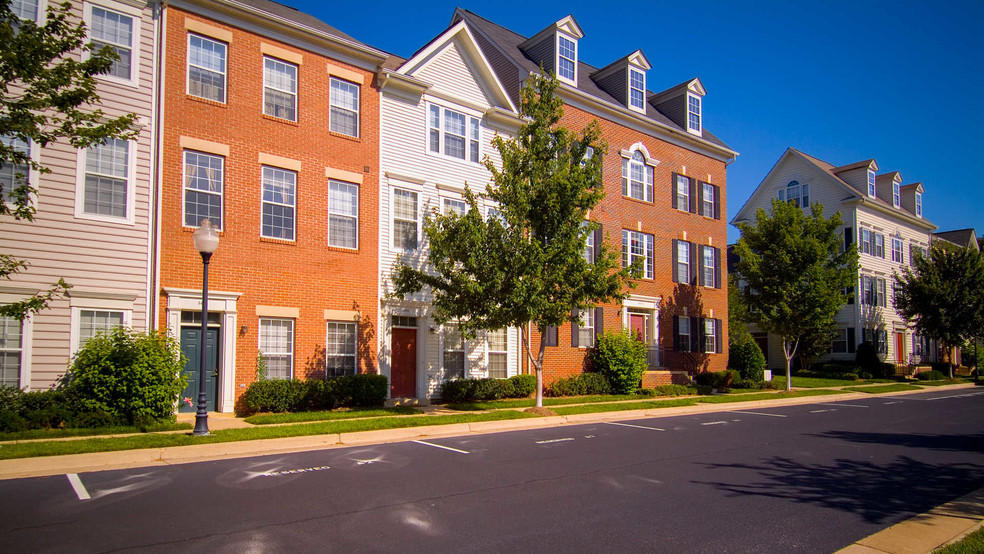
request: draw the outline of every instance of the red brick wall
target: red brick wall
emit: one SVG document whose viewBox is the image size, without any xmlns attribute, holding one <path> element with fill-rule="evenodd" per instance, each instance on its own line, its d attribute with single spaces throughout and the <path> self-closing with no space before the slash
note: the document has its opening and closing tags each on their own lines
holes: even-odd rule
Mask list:
<svg viewBox="0 0 984 554">
<path fill-rule="evenodd" d="M 659 321 L 659 345 L 665 353 L 663 366 L 670 370 L 717 371 L 727 369 L 727 281 L 726 260 L 727 226 L 726 193 L 726 165 L 705 155 L 666 142 L 571 106 L 566 106 L 562 124 L 572 129 L 580 129 L 597 119 L 608 147 L 603 164 L 604 200 L 590 213 L 590 218 L 602 225 L 607 247 L 620 255 L 622 247 L 622 228 L 654 235 L 654 279 L 639 279 L 631 294 L 661 298 Z M 699 287 L 697 296 L 689 286 L 680 287 L 672 278 L 672 242 L 675 238 L 720 249 L 721 289 Z M 684 305 L 690 317 L 712 317 L 722 320 L 722 354 L 690 354 L 673 352 L 673 315 L 683 315 Z M 659 164 L 654 171 L 654 203 L 623 197 L 621 189 L 622 161 L 621 150 L 628 148 L 640 141 Z M 672 208 L 672 176 L 674 172 L 717 185 L 720 189 L 720 219 L 714 219 Z M 580 373 L 586 366 L 584 361 L 586 348 L 571 348 L 571 326 L 567 324 L 558 330 L 558 347 L 547 347 L 544 362 L 545 382 Z M 620 305 L 604 305 L 604 330 L 622 329 L 622 317 L 619 313 Z M 540 340 L 533 329 L 534 343 Z"/>
<path fill-rule="evenodd" d="M 322 355 L 325 343 L 325 309 L 360 310 L 358 360 L 360 371 L 376 372 L 376 352 L 378 228 L 379 91 L 373 86 L 373 73 L 236 28 L 173 8 L 168 9 L 165 69 L 161 267 L 161 287 L 201 289 L 201 260 L 192 243 L 193 228 L 183 227 L 182 175 L 183 171 L 182 136 L 225 144 L 230 150 L 225 162 L 223 225 L 219 247 L 210 263 L 209 290 L 242 293 L 237 303 L 239 329 L 222 329 L 222 333 L 236 333 L 236 397 L 255 379 L 255 360 L 258 348 L 258 305 L 297 308 L 294 373 L 299 379 L 323 376 Z M 186 95 L 187 17 L 233 32 L 228 49 L 227 104 L 211 102 Z M 293 159 L 302 162 L 297 176 L 295 212 L 295 242 L 261 238 L 261 153 Z M 262 114 L 263 84 L 263 58 L 260 41 L 304 55 L 298 70 L 298 121 L 292 124 Z M 358 250 L 327 247 L 327 167 L 363 175 L 359 191 Z M 328 132 L 330 84 L 327 63 L 363 74 L 364 80 L 360 90 L 360 137 L 356 139 Z M 167 297 L 161 296 L 161 325 L 163 329 Z"/>
</svg>

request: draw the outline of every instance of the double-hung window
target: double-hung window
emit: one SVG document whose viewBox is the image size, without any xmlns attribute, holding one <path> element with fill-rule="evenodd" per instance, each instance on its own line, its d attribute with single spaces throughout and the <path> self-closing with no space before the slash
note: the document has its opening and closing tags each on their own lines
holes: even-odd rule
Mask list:
<svg viewBox="0 0 984 554">
<path fill-rule="evenodd" d="M 645 111 L 645 91 L 646 87 L 645 78 L 645 73 L 639 70 L 633 68 L 629 68 L 629 107 L 641 111 Z"/>
<path fill-rule="evenodd" d="M 872 234 L 870 230 L 865 228 L 860 228 L 860 250 L 862 253 L 871 254 L 872 252 Z"/>
<path fill-rule="evenodd" d="M 263 114 L 291 121 L 297 121 L 297 66 L 269 57 L 264 57 L 264 95 Z"/>
<path fill-rule="evenodd" d="M 12 14 L 23 20 L 30 20 L 36 22 L 38 21 L 39 11 L 39 0 L 12 0 L 9 6 Z"/>
<path fill-rule="evenodd" d="M 923 210 L 922 198 L 922 194 L 916 191 L 915 196 L 915 215 L 921 218 Z"/>
<path fill-rule="evenodd" d="M 681 283 L 690 283 L 691 277 L 691 243 L 684 241 L 676 241 L 676 264 L 674 269 L 676 278 L 675 281 Z"/>
<path fill-rule="evenodd" d="M 110 69 L 105 75 L 128 81 L 136 81 L 134 57 L 135 21 L 133 17 L 95 5 L 86 5 L 87 11 L 91 10 L 90 15 L 90 35 L 93 49 L 110 48 L 118 54 L 119 59 L 114 61 Z"/>
<path fill-rule="evenodd" d="M 7 387 L 21 387 L 20 377 L 23 360 L 24 336 L 24 324 L 15 318 L 6 316 L 0 316 L 0 386 Z"/>
<path fill-rule="evenodd" d="M 710 218 L 714 218 L 716 213 L 715 198 L 716 197 L 714 185 L 707 183 L 702 183 L 702 192 L 701 215 Z"/>
<path fill-rule="evenodd" d="M 125 313 L 121 311 L 103 310 L 94 310 L 84 309 L 79 311 L 78 346 L 82 347 L 86 342 L 95 337 L 102 334 L 106 334 L 116 327 L 124 325 L 125 317 Z"/>
<path fill-rule="evenodd" d="M 26 163 L 11 163 L 6 159 L 0 166 L 0 196 L 12 211 L 13 205 L 16 201 L 14 190 L 29 184 L 30 166 Z M 28 143 L 15 137 L 0 135 L 0 142 L 11 149 L 26 156 L 30 156 L 30 147 Z"/>
<path fill-rule="evenodd" d="M 293 171 L 278 168 L 262 166 L 262 209 L 261 236 L 274 239 L 294 240 L 295 226 L 296 185 L 297 173 Z"/>
<path fill-rule="evenodd" d="M 586 262 L 590 264 L 593 264 L 595 260 L 595 235 L 594 231 L 589 231 L 586 237 L 585 246 L 582 255 Z M 582 221 L 581 224 L 582 228 L 588 227 L 591 224 L 587 221 Z"/>
<path fill-rule="evenodd" d="M 429 135 L 428 148 L 430 152 L 442 154 L 450 157 L 475 163 L 480 163 L 480 124 L 478 119 L 453 110 L 432 104 L 429 108 Z"/>
<path fill-rule="evenodd" d="M 675 184 L 676 206 L 678 210 L 689 212 L 690 210 L 690 197 L 691 179 L 682 175 L 677 175 Z"/>
<path fill-rule="evenodd" d="M 800 184 L 798 181 L 794 180 L 788 183 L 784 189 L 781 188 L 778 193 L 779 200 L 789 202 L 799 207 L 807 207 L 810 205 L 809 184 Z"/>
<path fill-rule="evenodd" d="M 222 103 L 226 102 L 227 44 L 198 35 L 189 34 L 188 75 L 188 94 Z"/>
<path fill-rule="evenodd" d="M 458 324 L 445 324 L 443 330 L 443 356 L 444 380 L 459 378 L 464 378 L 466 366 L 465 363 L 466 342 Z"/>
<path fill-rule="evenodd" d="M 653 167 L 647 164 L 644 156 L 640 151 L 636 151 L 630 159 L 623 158 L 622 177 L 622 190 L 623 196 L 627 196 L 632 198 L 648 202 L 652 202 L 653 196 Z"/>
<path fill-rule="evenodd" d="M 903 239 L 897 236 L 892 238 L 892 262 L 902 263 L 904 262 L 903 247 Z"/>
<path fill-rule="evenodd" d="M 504 328 L 487 332 L 487 347 L 489 378 L 503 379 L 508 377 L 508 330 Z"/>
<path fill-rule="evenodd" d="M 325 356 L 326 377 L 337 377 L 355 374 L 356 367 L 357 324 L 347 322 L 327 321 Z"/>
<path fill-rule="evenodd" d="M 846 328 L 838 328 L 831 345 L 831 353 L 848 353 L 848 334 Z"/>
<path fill-rule="evenodd" d="M 117 139 L 107 139 L 104 144 L 94 144 L 85 151 L 84 180 L 82 200 L 82 213 L 115 218 L 130 218 L 129 206 L 132 201 L 130 182 L 131 142 Z"/>
<path fill-rule="evenodd" d="M 562 35 L 558 34 L 557 49 L 558 47 L 557 73 L 558 77 L 567 81 L 574 83 L 576 75 L 577 47 L 576 42 Z"/>
<path fill-rule="evenodd" d="M 334 247 L 354 249 L 358 247 L 358 243 L 359 185 L 335 180 L 329 180 L 328 231 L 328 245 Z"/>
<path fill-rule="evenodd" d="M 456 214 L 463 217 L 467 211 L 467 206 L 464 201 L 456 199 L 445 198 L 443 201 L 443 212 L 445 215 Z"/>
<path fill-rule="evenodd" d="M 901 186 L 899 182 L 893 182 L 893 207 L 899 208 L 901 204 L 901 192 L 900 188 Z"/>
<path fill-rule="evenodd" d="M 392 205 L 393 211 L 393 247 L 407 251 L 416 249 L 418 245 L 418 193 L 407 189 L 394 188 Z"/>
<path fill-rule="evenodd" d="M 884 258 L 884 235 L 880 233 L 873 233 L 874 243 L 872 250 L 872 255 L 877 257 Z"/>
<path fill-rule="evenodd" d="M 702 254 L 702 271 L 701 278 L 703 287 L 716 287 L 716 276 L 717 276 L 715 248 L 713 246 L 701 246 Z"/>
<path fill-rule="evenodd" d="M 638 260 L 642 260 L 642 277 L 648 279 L 652 279 L 654 274 L 654 239 L 653 235 L 623 229 L 623 247 L 622 249 L 623 267 L 629 267 Z"/>
<path fill-rule="evenodd" d="M 687 94 L 688 108 L 688 131 L 700 134 L 702 127 L 701 120 L 701 97 L 691 94 Z"/>
<path fill-rule="evenodd" d="M 867 192 L 868 196 L 874 198 L 876 195 L 876 178 L 874 170 L 869 169 L 867 172 Z"/>
<path fill-rule="evenodd" d="M 259 349 L 266 362 L 267 377 L 271 379 L 289 379 L 293 378 L 294 340 L 294 319 L 276 319 L 260 318 L 259 323 Z"/>
<path fill-rule="evenodd" d="M 712 318 L 707 318 L 703 320 L 704 332 L 704 346 L 703 351 L 706 353 L 716 353 L 717 351 L 716 320 Z"/>
<path fill-rule="evenodd" d="M 863 305 L 886 307 L 886 280 L 882 278 L 878 278 L 871 276 L 861 275 L 862 301 Z"/>
<path fill-rule="evenodd" d="M 222 229 L 224 166 L 224 157 L 187 150 L 184 153 L 184 225 L 190 227 L 198 227 L 203 219 L 207 219 L 218 229 Z"/>
<path fill-rule="evenodd" d="M 358 85 L 335 77 L 330 77 L 330 131 L 354 137 L 359 137 L 359 112 L 360 90 Z"/>
<path fill-rule="evenodd" d="M 579 324 L 574 328 L 574 332 L 578 332 L 578 346 L 590 348 L 594 346 L 595 336 L 596 336 L 595 329 L 595 317 L 596 313 L 594 308 L 589 308 L 578 312 L 579 320 Z"/>
<path fill-rule="evenodd" d="M 689 317 L 681 316 L 677 316 L 677 347 L 680 352 L 691 352 L 691 330 L 690 325 L 691 321 Z"/>
</svg>

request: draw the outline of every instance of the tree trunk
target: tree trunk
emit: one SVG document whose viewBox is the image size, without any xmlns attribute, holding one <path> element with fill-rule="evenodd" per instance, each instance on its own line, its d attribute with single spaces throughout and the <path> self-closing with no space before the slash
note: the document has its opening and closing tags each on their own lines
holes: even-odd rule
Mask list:
<svg viewBox="0 0 984 554">
<path fill-rule="evenodd" d="M 786 361 L 786 391 L 792 391 L 791 380 L 791 362 L 798 346 L 799 339 L 793 344 L 791 350 L 789 342 L 786 338 L 783 338 L 783 350 Z"/>
<path fill-rule="evenodd" d="M 523 345 L 527 353 L 528 359 L 535 372 L 536 380 L 535 407 L 542 407 L 543 377 L 542 372 L 542 368 L 545 349 L 545 344 L 543 338 L 543 331 L 538 325 L 538 331 L 540 334 L 540 342 L 538 352 L 538 356 L 534 358 L 532 352 L 527 331 L 527 326 L 520 326 Z"/>
</svg>

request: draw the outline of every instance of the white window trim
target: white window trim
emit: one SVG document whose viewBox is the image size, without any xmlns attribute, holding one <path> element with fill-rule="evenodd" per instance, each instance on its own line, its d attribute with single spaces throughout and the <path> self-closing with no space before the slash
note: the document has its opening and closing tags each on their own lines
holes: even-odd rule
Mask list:
<svg viewBox="0 0 984 554">
<path fill-rule="evenodd" d="M 922 193 L 918 192 L 915 192 L 915 205 L 914 207 L 915 211 L 915 215 L 920 218 L 924 217 L 923 216 Z"/>
<path fill-rule="evenodd" d="M 647 150 L 637 144 L 632 148 L 621 152 L 623 160 L 623 179 L 628 180 L 624 196 L 622 197 L 649 203 L 654 203 L 655 199 L 655 170 L 659 164 L 659 161 L 651 158 Z M 644 184 L 643 198 L 637 198 L 629 194 L 631 181 L 631 166 L 634 162 L 633 157 L 637 151 L 643 155 L 643 186 Z M 651 173 L 652 179 L 646 183 L 647 171 L 647 167 Z"/>
<path fill-rule="evenodd" d="M 220 232 L 224 230 L 224 224 L 226 219 L 224 210 L 225 206 L 226 178 L 226 166 L 225 168 L 226 156 L 189 148 L 183 148 L 181 152 L 182 173 L 181 204 L 181 219 L 183 228 L 196 228 L 201 224 L 190 226 L 185 224 L 186 209 L 185 202 L 185 192 L 189 189 L 187 186 L 187 164 L 185 160 L 185 156 L 186 152 L 191 151 L 201 154 L 220 158 L 222 161 L 222 190 L 219 194 L 220 198 L 220 225 L 215 226 L 216 230 Z M 262 175 L 261 177 L 261 195 L 262 193 Z"/>
<path fill-rule="evenodd" d="M 260 208 L 259 233 L 262 238 L 288 242 L 296 242 L 297 236 L 297 217 L 298 213 L 297 206 L 298 172 L 290 169 L 275 166 L 267 164 L 261 164 L 260 169 Z M 263 171 L 267 167 L 293 173 L 295 177 L 294 186 L 294 204 L 290 206 L 294 210 L 292 235 L 293 239 L 286 239 L 279 237 L 268 236 L 263 234 L 263 208 L 265 204 L 288 206 L 285 204 L 265 201 L 263 197 L 265 185 Z M 223 177 L 225 176 L 223 163 Z M 182 206 L 184 199 L 182 196 Z"/>
<path fill-rule="evenodd" d="M 296 123 L 299 119 L 299 100 L 298 96 L 299 88 L 299 67 L 297 64 L 268 55 L 263 55 L 263 94 L 261 99 L 263 115 Z M 294 75 L 295 91 L 292 92 L 278 88 L 266 82 L 266 65 L 267 59 L 294 68 L 295 72 Z M 267 88 L 280 93 L 293 96 L 294 102 L 294 118 L 291 119 L 266 113 L 266 90 Z"/>
<path fill-rule="evenodd" d="M 464 198 L 460 197 L 446 196 L 442 195 L 438 198 L 440 198 L 440 209 L 442 215 L 447 215 L 450 213 L 447 208 L 447 202 L 455 202 L 460 203 L 464 205 L 464 214 L 467 214 L 470 208 Z"/>
<path fill-rule="evenodd" d="M 712 265 L 715 262 L 714 247 L 706 245 L 701 245 L 700 250 L 702 268 L 703 270 L 700 276 L 700 285 L 706 288 L 715 288 L 716 277 L 718 269 L 715 265 L 708 267 L 706 263 L 705 254 L 706 252 L 710 252 Z M 707 285 L 704 272 L 710 269 L 711 273 L 710 284 Z"/>
<path fill-rule="evenodd" d="M 228 99 L 229 79 L 228 75 L 229 71 L 229 43 L 223 41 L 203 34 L 192 32 L 186 32 L 186 50 L 185 71 L 186 77 L 185 81 L 186 85 L 186 95 L 221 104 L 228 104 Z M 192 35 L 202 39 L 221 44 L 225 46 L 225 72 L 223 74 L 224 78 L 223 101 L 216 100 L 197 95 L 192 93 L 190 85 L 191 81 L 190 77 L 191 61 L 190 57 L 191 45 L 190 43 Z M 212 71 L 209 68 L 205 71 Z"/>
<path fill-rule="evenodd" d="M 640 235 L 639 239 L 643 245 L 643 270 L 642 275 L 638 278 L 643 279 L 651 280 L 655 278 L 655 235 L 623 228 L 623 248 L 624 250 L 625 233 L 629 233 L 628 239 L 629 245 L 628 259 L 622 259 L 628 262 L 630 266 L 633 262 L 631 248 L 631 244 L 633 239 L 633 235 Z M 645 249 L 646 244 L 645 237 L 649 237 L 653 240 L 651 241 L 652 249 L 652 259 L 650 259 L 650 253 Z M 652 272 L 647 274 L 649 270 L 650 265 L 653 267 Z"/>
<path fill-rule="evenodd" d="M 692 263 L 695 261 L 691 259 L 692 243 L 682 240 L 677 241 L 677 251 L 676 253 L 677 263 L 673 270 L 678 282 L 688 284 L 692 281 L 690 276 L 693 272 Z M 687 270 L 685 279 L 681 280 L 679 275 L 680 271 L 680 266 L 686 266 Z M 686 261 L 683 260 L 682 252 L 686 254 Z M 702 281 L 702 275 L 700 278 Z"/>
<path fill-rule="evenodd" d="M 677 199 L 677 210 L 689 213 L 690 211 L 691 197 L 690 193 L 692 178 L 687 176 L 678 174 L 675 180 L 673 193 Z M 681 180 L 685 180 L 685 194 L 683 195 L 687 201 L 685 206 L 681 206 L 680 201 L 681 197 L 680 192 L 680 188 Z"/>
<path fill-rule="evenodd" d="M 717 345 L 716 320 L 712 318 L 703 318 L 704 332 L 704 343 L 702 346 L 703 353 L 717 353 Z M 711 346 L 708 348 L 708 339 L 712 337 Z M 710 328 L 712 332 L 708 334 L 708 323 L 710 323 Z"/>
<path fill-rule="evenodd" d="M 134 225 L 134 211 L 136 188 L 135 184 L 136 162 L 136 141 L 124 141 L 127 145 L 127 203 L 124 218 L 88 213 L 84 211 L 86 163 L 86 148 L 77 149 L 75 200 L 75 218 L 118 224 Z"/>
<path fill-rule="evenodd" d="M 555 35 L 555 44 L 554 46 L 556 55 L 555 60 L 555 73 L 560 81 L 564 82 L 576 87 L 578 76 L 578 60 L 579 48 L 578 41 L 575 37 L 559 31 Z M 574 60 L 573 58 L 574 73 L 573 80 L 567 78 L 560 75 L 559 69 L 561 56 L 560 55 L 560 38 L 562 37 L 570 41 L 574 44 Z"/>
<path fill-rule="evenodd" d="M 423 193 L 417 189 L 403 186 L 392 187 L 390 198 L 390 234 L 389 247 L 392 251 L 401 252 L 413 252 L 421 247 L 422 235 L 421 231 L 423 206 L 422 201 Z M 416 221 L 416 248 L 410 249 L 399 247 L 394 244 L 396 220 L 410 221 L 403 218 L 397 218 L 395 212 L 395 193 L 397 189 L 416 194 L 417 198 Z"/>
<path fill-rule="evenodd" d="M 48 0 L 38 0 L 38 13 L 37 20 L 35 20 L 35 24 L 39 26 L 46 24 L 46 9 L 47 11 Z"/>
<path fill-rule="evenodd" d="M 893 181 L 893 206 L 898 209 L 901 205 L 901 185 L 898 181 Z"/>
<path fill-rule="evenodd" d="M 71 308 L 70 327 L 70 345 L 69 360 L 78 352 L 80 338 L 79 327 L 81 320 L 81 311 L 103 311 L 122 312 L 123 316 L 123 327 L 132 328 L 132 324 L 133 302 L 126 301 L 86 299 L 85 304 L 73 305 L 77 302 L 73 298 L 73 304 Z"/>
<path fill-rule="evenodd" d="M 352 357 L 354 359 L 353 374 L 359 374 L 359 322 L 354 321 L 334 320 L 326 320 L 324 329 L 325 331 L 326 347 L 328 343 L 328 324 L 338 324 L 355 325 L 355 351 Z M 327 362 L 324 369 L 326 378 L 328 370 Z M 328 355 L 326 350 L 326 361 Z"/>
<path fill-rule="evenodd" d="M 713 219 L 715 211 L 717 211 L 717 208 L 715 200 L 714 189 L 715 185 L 705 182 L 697 181 L 700 185 L 700 205 L 698 211 L 699 215 L 706 218 Z M 709 215 L 704 212 L 705 203 L 709 202 L 705 198 L 705 191 L 709 189 L 711 196 L 709 203 L 711 208 L 711 212 Z"/>
<path fill-rule="evenodd" d="M 295 374 L 296 345 L 296 319 L 292 318 L 260 317 L 257 324 L 258 329 L 257 338 L 257 350 L 264 355 L 268 354 L 262 351 L 262 330 L 264 321 L 287 321 L 291 322 L 291 337 L 293 341 L 290 346 L 290 363 L 289 374 L 286 379 L 293 379 Z M 271 352 L 270 355 L 281 356 L 288 355 L 283 352 Z M 327 334 L 327 324 L 326 326 L 326 336 Z M 356 355 L 358 350 L 356 347 Z"/>
<path fill-rule="evenodd" d="M 506 375 L 505 379 L 510 378 L 510 369 L 509 365 L 510 351 L 510 332 L 508 327 L 501 330 L 505 332 L 506 339 L 505 340 L 505 350 L 491 350 L 491 343 L 489 339 L 490 331 L 486 331 L 485 336 L 485 349 L 484 361 L 486 369 L 487 377 L 492 378 L 491 371 L 491 354 L 504 354 L 506 358 L 506 368 L 505 366 Z"/>
<path fill-rule="evenodd" d="M 21 336 L 21 345 L 20 349 L 21 357 L 20 363 L 19 384 L 21 389 L 27 391 L 31 390 L 31 373 L 33 323 L 33 317 L 27 317 L 22 321 Z M 4 303 L 21 301 L 24 297 L 7 293 L 0 293 L 0 302 Z"/>
<path fill-rule="evenodd" d="M 361 202 L 362 184 L 331 178 L 333 179 L 329 179 L 328 190 L 327 207 L 327 216 L 325 221 L 326 227 L 326 246 L 330 248 L 336 248 L 346 250 L 355 251 L 359 250 L 360 244 Z M 330 244 L 330 219 L 332 215 L 330 204 L 330 181 L 331 181 L 355 187 L 356 191 L 355 199 L 356 203 L 355 230 L 355 244 L 353 247 L 343 246 L 338 246 Z M 345 214 L 336 214 L 342 217 L 352 217 Z"/>
<path fill-rule="evenodd" d="M 686 97 L 686 128 L 689 133 L 702 136 L 703 122 L 703 109 L 702 98 L 701 96 L 688 91 Z M 697 115 L 698 117 L 698 127 L 694 128 L 691 124 L 690 117 L 692 113 L 690 107 L 690 103 L 692 98 L 697 100 L 700 111 Z"/>
<path fill-rule="evenodd" d="M 425 133 L 424 150 L 427 155 L 435 156 L 458 163 L 464 163 L 472 167 L 482 165 L 483 155 L 486 151 L 483 147 L 483 114 L 462 106 L 449 105 L 434 101 L 427 101 L 425 115 Z M 463 115 L 465 119 L 464 151 L 465 157 L 462 159 L 445 153 L 445 132 L 444 128 L 445 118 L 445 111 L 451 111 Z M 431 106 L 437 106 L 441 111 L 440 128 L 439 151 L 435 152 L 430 149 L 430 132 L 433 128 L 430 121 Z M 478 127 L 478 162 L 471 161 L 471 139 L 472 120 L 476 120 Z"/>
<path fill-rule="evenodd" d="M 679 350 L 682 352 L 695 352 L 693 331 L 690 317 L 686 316 L 678 316 L 678 340 L 685 336 L 687 337 L 687 348 Z M 683 333 L 683 327 L 685 323 L 687 328 L 687 333 Z"/>
<path fill-rule="evenodd" d="M 36 212 L 39 208 L 39 194 L 41 189 L 40 184 L 40 172 L 33 167 L 28 166 L 28 184 L 35 190 L 29 196 L 27 205 L 34 208 Z M 40 148 L 37 142 L 29 139 L 28 154 L 33 162 L 39 162 L 40 158 Z"/>
<path fill-rule="evenodd" d="M 627 89 L 628 93 L 627 102 L 627 107 L 632 110 L 641 113 L 645 113 L 647 100 L 646 97 L 646 72 L 640 68 L 629 66 L 627 73 Z M 641 91 L 642 95 L 642 106 L 635 106 L 632 102 L 632 91 L 637 90 L 632 85 L 632 75 L 634 72 L 640 74 L 642 77 L 642 87 Z"/>
<path fill-rule="evenodd" d="M 594 347 L 596 336 L 596 331 L 595 313 L 596 305 L 586 310 L 580 311 L 578 313 L 579 320 L 577 325 L 572 327 L 572 332 L 578 332 L 578 349 L 586 349 Z M 581 335 L 582 330 L 590 329 L 591 331 L 589 341 L 591 345 L 585 344 Z M 591 319 L 591 325 L 589 326 L 583 325 L 586 319 Z"/>
<path fill-rule="evenodd" d="M 441 372 L 440 379 L 444 382 L 447 370 L 445 360 L 445 352 L 447 351 L 445 347 L 446 331 L 446 325 L 441 325 L 439 345 L 440 351 L 440 364 Z M 469 378 L 470 366 L 469 368 L 469 340 L 462 335 L 463 369 L 463 374 L 462 378 Z M 459 333 L 461 333 L 460 328 L 459 324 Z M 458 353 L 458 350 L 453 351 Z"/>
<path fill-rule="evenodd" d="M 348 80 L 337 76 L 331 75 L 329 79 L 328 101 L 329 123 L 328 127 L 330 132 L 334 134 L 356 138 L 360 138 L 362 129 L 361 122 L 361 110 L 362 88 L 361 83 Z M 355 86 L 358 91 L 357 105 L 358 107 L 355 113 L 356 117 L 356 131 L 355 135 L 331 130 L 331 109 L 333 106 L 331 102 L 331 81 L 340 81 Z M 349 109 L 341 106 L 340 109 L 349 111 Z"/>
<path fill-rule="evenodd" d="M 126 79 L 111 75 L 99 74 L 96 78 L 125 85 L 135 88 L 139 88 L 139 72 L 141 60 L 140 50 L 141 38 L 141 24 L 142 14 L 140 9 L 121 3 L 108 0 L 99 0 L 94 2 L 86 1 L 84 5 L 84 21 L 88 29 L 87 41 L 93 40 L 91 33 L 92 23 L 92 9 L 93 5 L 128 16 L 133 18 L 133 24 L 130 49 L 131 55 L 130 77 Z M 43 9 L 41 4 L 45 4 L 47 0 L 42 0 L 39 4 L 39 19 L 42 19 Z M 83 51 L 82 60 L 87 60 L 90 56 L 88 51 Z"/>
<path fill-rule="evenodd" d="M 875 198 L 877 195 L 877 187 L 876 176 L 874 170 L 868 168 L 867 173 L 867 195 L 872 198 Z"/>
</svg>

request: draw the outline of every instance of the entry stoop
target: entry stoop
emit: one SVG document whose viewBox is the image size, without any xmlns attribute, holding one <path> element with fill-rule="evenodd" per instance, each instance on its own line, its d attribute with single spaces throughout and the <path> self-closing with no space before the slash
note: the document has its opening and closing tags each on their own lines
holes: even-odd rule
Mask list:
<svg viewBox="0 0 984 554">
<path fill-rule="evenodd" d="M 384 406 L 386 407 L 409 406 L 429 406 L 431 403 L 429 399 L 425 398 L 390 398 L 385 401 Z"/>
</svg>

